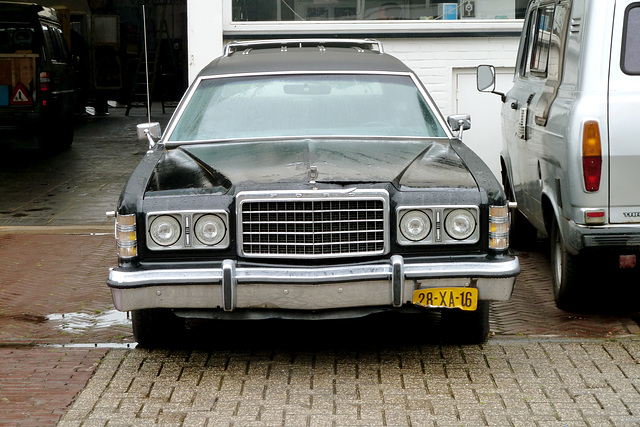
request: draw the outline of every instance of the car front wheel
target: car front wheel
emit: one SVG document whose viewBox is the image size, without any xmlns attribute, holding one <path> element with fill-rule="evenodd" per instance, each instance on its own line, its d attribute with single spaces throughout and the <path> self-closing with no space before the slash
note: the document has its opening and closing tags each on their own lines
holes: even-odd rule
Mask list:
<svg viewBox="0 0 640 427">
<path fill-rule="evenodd" d="M 450 344 L 475 344 L 484 342 L 488 336 L 490 328 L 489 323 L 490 304 L 489 301 L 479 301 L 476 311 L 465 311 L 458 309 L 443 309 L 441 313 L 440 324 L 440 336 L 442 342 Z"/>
<path fill-rule="evenodd" d="M 133 335 L 141 348 L 150 348 L 161 347 L 170 345 L 180 336 L 180 332 L 184 330 L 184 321 L 180 318 L 176 316 L 169 309 L 143 309 L 131 311 Z"/>
</svg>

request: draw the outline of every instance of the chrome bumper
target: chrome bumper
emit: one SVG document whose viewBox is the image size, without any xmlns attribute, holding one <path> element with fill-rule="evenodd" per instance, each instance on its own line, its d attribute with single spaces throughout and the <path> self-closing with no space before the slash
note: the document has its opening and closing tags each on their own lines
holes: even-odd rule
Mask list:
<svg viewBox="0 0 640 427">
<path fill-rule="evenodd" d="M 308 310 L 332 309 L 371 306 L 387 306 L 400 307 L 404 304 L 411 303 L 414 290 L 438 287 L 478 287 L 480 300 L 506 301 L 511 297 L 516 277 L 520 270 L 518 257 L 506 257 L 490 260 L 462 262 L 406 263 L 402 256 L 395 255 L 388 263 L 342 266 L 318 267 L 238 267 L 234 260 L 225 260 L 219 268 L 131 270 L 117 268 L 110 271 L 108 281 L 116 309 L 126 311 L 149 308 L 222 309 L 229 312 L 238 308 Z"/>
</svg>

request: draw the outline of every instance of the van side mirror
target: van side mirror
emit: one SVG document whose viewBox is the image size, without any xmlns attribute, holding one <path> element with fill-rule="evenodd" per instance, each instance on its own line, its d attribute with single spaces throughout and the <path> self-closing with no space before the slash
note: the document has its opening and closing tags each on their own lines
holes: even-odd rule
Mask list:
<svg viewBox="0 0 640 427">
<path fill-rule="evenodd" d="M 491 65 L 479 65 L 477 68 L 477 87 L 478 91 L 483 92 L 487 92 L 496 94 L 501 96 L 502 102 L 505 102 L 506 98 L 506 95 L 500 92 L 495 91 L 495 82 L 496 78 L 495 67 Z"/>
<path fill-rule="evenodd" d="M 477 68 L 477 87 L 478 91 L 492 91 L 495 87 L 495 68 L 490 65 L 479 65 Z"/>
</svg>

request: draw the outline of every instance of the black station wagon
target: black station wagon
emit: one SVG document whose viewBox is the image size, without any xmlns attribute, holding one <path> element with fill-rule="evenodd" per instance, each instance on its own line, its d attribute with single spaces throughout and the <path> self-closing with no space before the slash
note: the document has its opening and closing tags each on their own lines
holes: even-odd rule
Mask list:
<svg viewBox="0 0 640 427">
<path fill-rule="evenodd" d="M 186 93 L 161 138 L 157 123 L 138 126 L 150 141 L 150 149 L 132 175 L 121 195 L 115 214 L 119 267 L 111 269 L 108 280 L 117 310 L 132 312 L 134 336 L 142 346 L 158 345 L 185 326 L 185 319 L 328 319 L 364 316 L 380 312 L 421 313 L 440 311 L 439 337 L 458 342 L 480 342 L 489 333 L 489 302 L 509 300 L 520 269 L 518 259 L 508 253 L 508 200 L 489 168 L 458 137 L 470 125 L 469 116 L 457 115 L 445 121 L 416 75 L 399 60 L 383 52 L 382 44 L 375 40 L 331 39 L 240 41 L 226 45 L 225 53 L 202 71 Z"/>
</svg>

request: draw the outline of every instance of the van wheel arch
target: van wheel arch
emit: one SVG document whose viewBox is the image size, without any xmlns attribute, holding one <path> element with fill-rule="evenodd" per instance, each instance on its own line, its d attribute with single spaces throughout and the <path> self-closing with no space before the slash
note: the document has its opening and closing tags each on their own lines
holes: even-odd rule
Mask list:
<svg viewBox="0 0 640 427">
<path fill-rule="evenodd" d="M 552 227 L 555 220 L 559 224 L 558 220 L 558 216 L 549 197 L 545 193 L 542 196 L 541 204 L 545 229 L 547 236 L 551 236 Z"/>
<path fill-rule="evenodd" d="M 506 188 L 508 183 L 510 183 L 507 167 L 506 163 L 503 156 L 500 156 L 501 174 L 502 183 L 504 188 L 505 193 L 509 194 L 509 190 L 512 190 L 511 194 L 513 194 L 513 189 L 511 188 Z M 516 200 L 511 200 L 514 201 Z"/>
<path fill-rule="evenodd" d="M 518 208 L 509 211 L 510 225 L 510 232 L 509 236 L 510 242 L 510 246 L 516 249 L 529 250 L 535 243 L 537 235 L 537 230 L 521 212 Z M 517 201 L 515 197 L 515 193 L 507 172 L 505 163 L 501 157 L 502 169 L 502 178 L 505 195 L 509 201 Z"/>
</svg>

